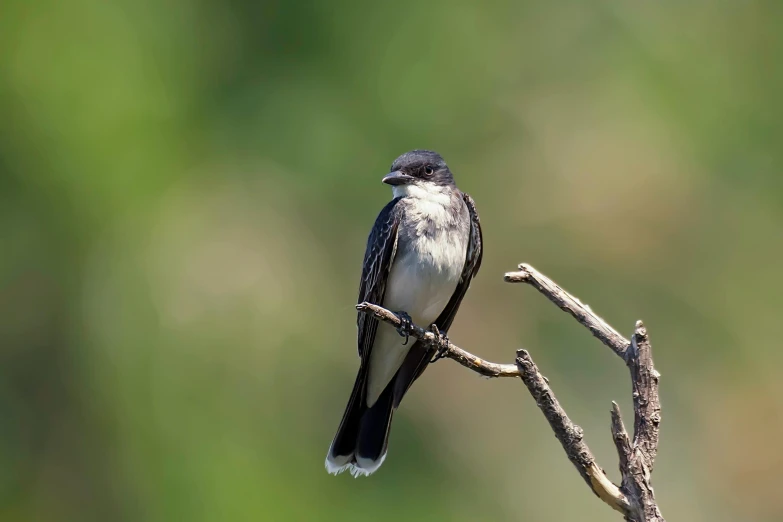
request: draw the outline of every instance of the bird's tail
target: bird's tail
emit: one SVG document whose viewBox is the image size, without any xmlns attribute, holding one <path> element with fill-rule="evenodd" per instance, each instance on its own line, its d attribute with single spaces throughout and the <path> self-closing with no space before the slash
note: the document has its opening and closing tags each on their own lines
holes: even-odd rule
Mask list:
<svg viewBox="0 0 783 522">
<path fill-rule="evenodd" d="M 360 371 L 340 425 L 328 453 L 325 464 L 328 472 L 336 474 L 349 470 L 354 477 L 370 475 L 378 469 L 384 461 L 387 451 L 388 437 L 394 410 L 394 378 L 372 407 L 367 408 L 365 396 L 365 375 Z"/>
</svg>

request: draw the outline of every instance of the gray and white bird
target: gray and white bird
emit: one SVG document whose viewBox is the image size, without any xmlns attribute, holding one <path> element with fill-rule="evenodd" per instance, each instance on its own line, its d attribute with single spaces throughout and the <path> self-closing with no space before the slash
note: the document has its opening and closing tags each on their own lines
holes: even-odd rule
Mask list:
<svg viewBox="0 0 783 522">
<path fill-rule="evenodd" d="M 450 170 L 441 156 L 433 151 L 415 150 L 399 156 L 382 182 L 392 186 L 394 198 L 381 211 L 368 238 L 359 290 L 358 302 L 369 302 L 397 312 L 416 324 L 425 327 L 434 324 L 445 337 L 473 278 L 479 270 L 482 257 L 482 236 L 478 215 L 472 198 L 457 188 Z M 389 325 L 359 312 L 357 319 L 360 368 L 345 412 L 326 459 L 326 470 L 335 475 L 348 469 L 355 477 L 372 474 L 380 467 L 386 456 L 392 416 L 410 386 L 424 372 L 434 353 L 419 342 L 410 342 Z"/>
</svg>

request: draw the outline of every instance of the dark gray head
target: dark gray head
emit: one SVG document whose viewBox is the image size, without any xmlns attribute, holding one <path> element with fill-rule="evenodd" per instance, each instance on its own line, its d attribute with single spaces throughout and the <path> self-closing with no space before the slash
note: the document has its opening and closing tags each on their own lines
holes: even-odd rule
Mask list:
<svg viewBox="0 0 783 522">
<path fill-rule="evenodd" d="M 389 174 L 383 178 L 383 182 L 393 186 L 416 184 L 423 184 L 436 185 L 445 187 L 454 186 L 454 180 L 451 172 L 442 157 L 436 152 L 424 150 L 413 150 L 400 156 L 393 162 Z"/>
</svg>

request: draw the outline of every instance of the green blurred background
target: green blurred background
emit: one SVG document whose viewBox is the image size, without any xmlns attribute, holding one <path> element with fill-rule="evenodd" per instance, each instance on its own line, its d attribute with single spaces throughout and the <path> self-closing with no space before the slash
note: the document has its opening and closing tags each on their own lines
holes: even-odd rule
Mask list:
<svg viewBox="0 0 783 522">
<path fill-rule="evenodd" d="M 379 181 L 397 155 L 412 148 L 433 148 L 446 156 L 461 188 L 476 199 L 485 229 L 485 260 L 450 334 L 454 342 L 491 360 L 511 362 L 516 348 L 528 348 L 611 477 L 619 478 L 609 430 L 609 401 L 617 399 L 630 419 L 629 380 L 621 361 L 531 288 L 505 285 L 502 274 L 528 261 L 586 302 L 627 335 L 639 317 L 648 325 L 661 378 L 664 423 L 654 482 L 661 509 L 670 521 L 782 521 L 783 411 L 780 336 L 783 240 L 783 3 L 770 1 L 429 2 L 145 0 L 5 0 L 0 8 L 0 521 L 87 521 L 398 520 L 600 521 L 621 519 L 591 495 L 567 459 L 521 382 L 485 380 L 447 360 L 432 367 L 414 387 L 396 417 L 387 463 L 370 479 L 328 476 L 322 465 L 357 370 L 354 305 L 366 235 L 391 191 Z"/>
</svg>

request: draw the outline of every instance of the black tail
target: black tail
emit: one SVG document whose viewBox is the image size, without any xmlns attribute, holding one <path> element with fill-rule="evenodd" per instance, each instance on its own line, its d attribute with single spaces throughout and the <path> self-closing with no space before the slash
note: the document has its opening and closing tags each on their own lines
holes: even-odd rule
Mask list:
<svg viewBox="0 0 783 522">
<path fill-rule="evenodd" d="M 330 473 L 337 474 L 348 469 L 356 477 L 370 474 L 377 470 L 383 462 L 387 452 L 388 440 L 393 413 L 412 384 L 425 370 L 430 359 L 430 353 L 428 349 L 417 341 L 411 348 L 402 365 L 371 409 L 366 406 L 366 381 L 368 368 L 363 365 L 360 369 L 344 415 L 326 459 L 326 468 Z"/>
<path fill-rule="evenodd" d="M 387 451 L 388 438 L 394 409 L 394 378 L 389 384 L 372 407 L 368 408 L 366 404 L 366 370 L 361 368 L 343 417 L 326 459 L 326 467 L 329 472 L 336 474 L 348 469 L 356 477 L 370 474 L 377 470 L 383 462 Z"/>
</svg>

